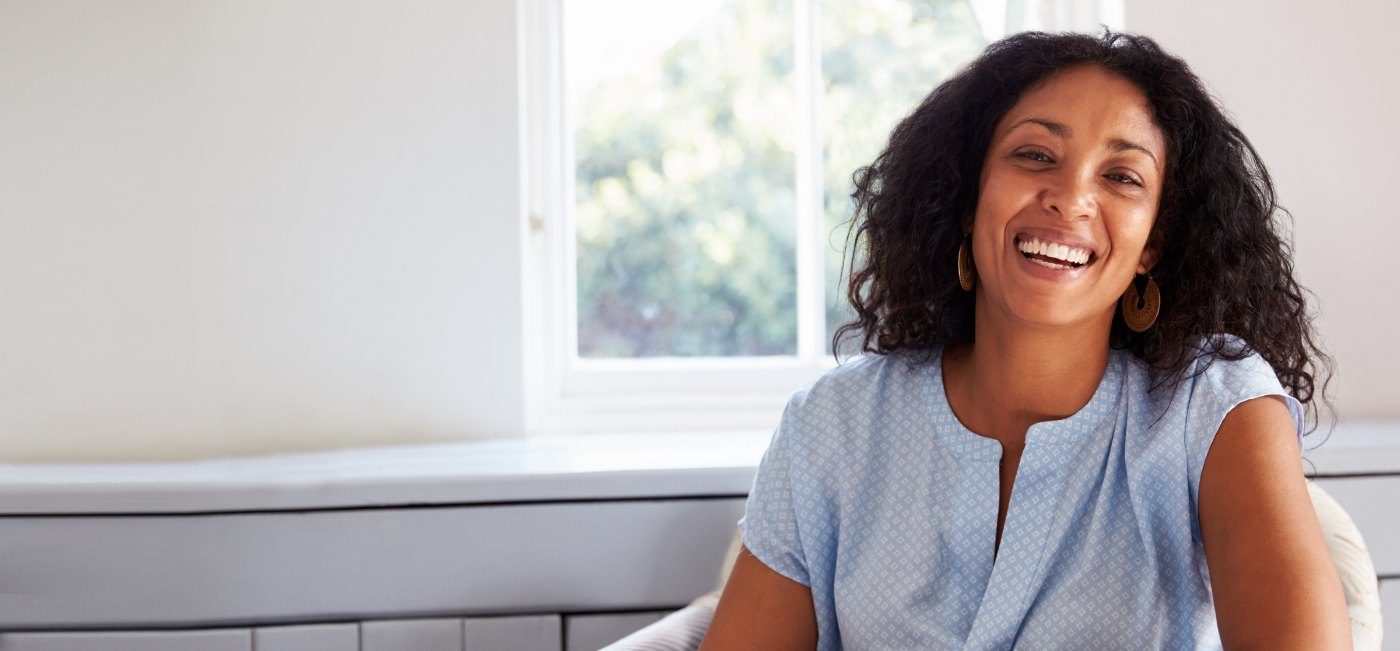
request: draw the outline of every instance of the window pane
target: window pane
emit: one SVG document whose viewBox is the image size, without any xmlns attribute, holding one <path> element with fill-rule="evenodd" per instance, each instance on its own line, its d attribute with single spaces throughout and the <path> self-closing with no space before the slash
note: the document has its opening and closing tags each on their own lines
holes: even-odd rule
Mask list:
<svg viewBox="0 0 1400 651">
<path fill-rule="evenodd" d="M 842 269 L 842 254 L 852 213 L 853 171 L 873 160 L 883 148 L 894 125 L 912 110 L 933 88 L 979 54 L 988 44 L 967 0 L 824 0 L 821 5 L 821 40 L 824 89 L 821 106 L 824 188 L 824 219 L 828 342 L 837 327 L 856 318 L 846 296 L 851 264 Z M 857 348 L 849 341 L 843 343 L 842 355 Z M 951 260 L 936 263 L 956 264 Z"/>
<path fill-rule="evenodd" d="M 564 2 L 565 77 L 574 140 L 578 355 L 587 357 L 795 355 L 796 351 L 796 278 L 794 236 L 794 92 L 792 0 L 689 0 L 680 3 L 649 0 L 581 0 Z"/>
</svg>

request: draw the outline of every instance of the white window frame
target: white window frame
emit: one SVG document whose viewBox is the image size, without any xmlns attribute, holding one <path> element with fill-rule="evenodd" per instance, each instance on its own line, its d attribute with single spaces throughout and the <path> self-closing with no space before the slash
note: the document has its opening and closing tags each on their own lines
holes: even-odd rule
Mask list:
<svg viewBox="0 0 1400 651">
<path fill-rule="evenodd" d="M 821 250 L 821 148 L 815 99 L 820 87 L 820 53 L 817 46 L 819 0 L 794 0 L 795 76 L 799 80 L 797 128 L 808 137 L 796 139 L 796 246 L 798 338 L 796 355 L 751 357 L 658 357 L 634 359 L 590 359 L 577 357 L 575 253 L 573 214 L 572 126 L 564 109 L 562 3 L 587 0 L 520 0 L 522 85 L 525 198 L 525 303 L 526 435 L 580 434 L 594 432 L 641 432 L 772 430 L 789 395 L 837 364 L 829 353 L 822 293 L 825 270 Z M 973 0 L 974 9 L 986 25 L 988 16 L 1000 23 L 1011 1 L 1031 6 L 1041 29 L 1098 32 L 1100 23 L 1122 30 L 1122 0 Z"/>
</svg>

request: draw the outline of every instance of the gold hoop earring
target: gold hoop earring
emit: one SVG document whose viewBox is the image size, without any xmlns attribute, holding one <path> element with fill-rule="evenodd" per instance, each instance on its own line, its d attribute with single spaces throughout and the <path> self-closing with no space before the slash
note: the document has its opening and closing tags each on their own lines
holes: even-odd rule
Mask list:
<svg viewBox="0 0 1400 651">
<path fill-rule="evenodd" d="M 965 237 L 958 250 L 957 268 L 960 287 L 965 291 L 972 291 L 975 285 L 976 277 L 976 272 L 972 262 L 969 245 L 970 241 L 970 232 Z"/>
<path fill-rule="evenodd" d="M 1137 279 L 1144 274 L 1136 274 L 1134 278 L 1121 298 L 1120 305 L 1124 322 L 1132 331 L 1140 333 L 1145 331 L 1153 326 L 1160 312 L 1160 293 L 1157 285 L 1150 275 L 1146 275 L 1147 283 L 1144 292 L 1140 295 L 1137 288 Z"/>
</svg>

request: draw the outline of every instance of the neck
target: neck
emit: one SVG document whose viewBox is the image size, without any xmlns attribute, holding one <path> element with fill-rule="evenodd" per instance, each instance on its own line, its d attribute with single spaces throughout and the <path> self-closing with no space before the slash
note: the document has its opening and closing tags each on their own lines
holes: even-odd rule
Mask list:
<svg viewBox="0 0 1400 651">
<path fill-rule="evenodd" d="M 944 377 L 947 396 L 957 418 L 972 431 L 1001 441 L 1006 448 L 1018 450 L 1024 448 L 1025 432 L 1033 423 L 1067 418 L 1082 409 L 1092 398 L 1105 373 L 1109 357 L 1108 337 L 1112 312 L 1093 327 L 1048 328 L 1025 326 L 1000 315 L 986 314 L 985 301 L 977 301 L 974 341 L 948 350 L 945 354 Z"/>
</svg>

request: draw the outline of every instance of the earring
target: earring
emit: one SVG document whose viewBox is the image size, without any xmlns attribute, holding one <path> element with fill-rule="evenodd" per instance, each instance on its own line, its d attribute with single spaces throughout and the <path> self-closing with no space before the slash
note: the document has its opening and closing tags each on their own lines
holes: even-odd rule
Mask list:
<svg viewBox="0 0 1400 651">
<path fill-rule="evenodd" d="M 1155 323 L 1160 311 L 1160 293 L 1157 285 L 1150 275 L 1146 275 L 1147 283 L 1144 291 L 1140 296 L 1137 286 L 1137 279 L 1145 275 L 1137 273 L 1121 298 L 1120 305 L 1123 318 L 1125 323 L 1132 331 L 1140 333 L 1146 331 Z"/>
<path fill-rule="evenodd" d="M 959 248 L 958 253 L 957 267 L 959 283 L 960 287 L 965 291 L 972 291 L 975 285 L 976 277 L 976 272 L 973 266 L 971 256 L 969 245 L 970 241 L 970 232 L 965 237 Z"/>
</svg>

